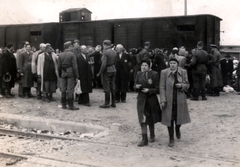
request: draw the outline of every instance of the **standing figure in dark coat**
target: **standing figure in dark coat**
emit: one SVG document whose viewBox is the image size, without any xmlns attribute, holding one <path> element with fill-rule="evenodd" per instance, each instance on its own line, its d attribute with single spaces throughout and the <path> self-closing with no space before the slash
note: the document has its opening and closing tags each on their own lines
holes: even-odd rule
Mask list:
<svg viewBox="0 0 240 167">
<path fill-rule="evenodd" d="M 124 49 L 122 45 L 120 44 L 119 43 L 116 47 L 116 50 L 117 54 L 115 62 L 116 71 L 116 81 L 115 79 L 116 87 L 116 103 L 120 102 L 126 103 L 126 99 L 129 83 L 130 66 L 131 66 L 130 62 L 130 58 L 128 54 L 124 52 Z"/>
<path fill-rule="evenodd" d="M 90 55 L 90 57 L 93 57 L 94 61 L 94 73 L 93 84 L 93 88 L 102 88 L 101 79 L 101 78 L 96 76 L 100 69 L 101 65 L 101 59 L 102 55 L 101 51 L 102 49 L 101 45 L 97 45 L 95 48 L 95 52 Z"/>
<path fill-rule="evenodd" d="M 162 110 L 162 118 L 161 122 L 162 124 L 167 126 L 168 127 L 169 139 L 169 147 L 173 147 L 174 145 L 174 121 L 176 126 L 175 125 L 176 136 L 179 140 L 181 138 L 180 127 L 183 124 L 189 123 L 190 122 L 190 118 L 188 109 L 187 100 L 185 92 L 189 87 L 188 79 L 186 70 L 185 70 L 180 67 L 178 67 L 178 60 L 175 58 L 171 58 L 170 57 L 169 62 L 170 67 L 166 69 L 161 72 L 160 91 L 160 103 Z"/>
<path fill-rule="evenodd" d="M 79 77 L 78 70 L 78 68 L 75 55 L 72 51 L 72 46 L 71 41 L 69 41 L 64 43 L 64 52 L 63 52 L 59 54 L 58 63 L 58 68 L 59 76 L 61 79 L 61 90 L 62 94 L 61 96 L 62 108 L 65 109 L 66 109 L 66 100 L 68 100 L 69 109 L 72 110 L 78 110 L 80 109 L 74 106 L 74 102 L 73 95 L 76 82 Z"/>
<path fill-rule="evenodd" d="M 101 59 L 102 61 L 101 67 L 97 75 L 98 78 L 101 74 L 101 78 L 102 76 L 103 89 L 105 93 L 105 102 L 104 104 L 99 106 L 99 107 L 104 108 L 109 108 L 110 106 L 110 92 L 112 97 L 112 102 L 111 106 L 114 107 L 116 107 L 115 100 L 115 93 L 116 87 L 115 83 L 116 73 L 115 63 L 116 55 L 117 53 L 111 47 L 111 41 L 109 40 L 104 40 L 103 43 L 103 55 Z"/>
<path fill-rule="evenodd" d="M 233 72 L 233 60 L 232 60 L 230 55 L 228 54 L 226 54 L 225 58 L 220 61 L 220 64 L 222 76 L 223 86 L 230 85 L 231 85 Z"/>
<path fill-rule="evenodd" d="M 22 85 L 23 89 L 23 96 L 24 98 L 26 94 L 28 99 L 29 98 L 32 97 L 31 92 L 31 87 L 33 87 L 33 83 L 32 68 L 32 57 L 33 53 L 32 53 L 30 44 L 27 44 L 25 50 L 26 48 L 26 51 L 22 51 L 21 54 L 18 55 L 17 60 L 19 67 L 19 72 L 21 76 L 21 81 L 20 81 Z"/>
<path fill-rule="evenodd" d="M 148 41 L 147 40 L 144 44 L 144 47 L 139 53 L 140 65 L 142 61 L 146 59 L 150 59 L 150 57 L 149 53 L 150 49 L 149 49 L 151 45 L 152 44 Z"/>
<path fill-rule="evenodd" d="M 213 96 L 219 96 L 220 89 L 222 86 L 222 79 L 220 65 L 220 59 L 221 55 L 217 48 L 217 46 L 213 44 L 211 44 L 210 47 L 211 47 L 212 55 L 212 60 L 209 62 L 211 66 L 210 81 L 210 85 L 212 92 L 208 95 Z"/>
<path fill-rule="evenodd" d="M 154 124 L 161 121 L 161 110 L 159 104 L 158 97 L 157 99 L 157 94 L 159 91 L 159 76 L 157 72 L 151 70 L 150 67 L 150 61 L 148 58 L 147 60 L 143 60 L 141 67 L 141 71 L 137 72 L 137 75 L 135 79 L 135 87 L 138 92 L 137 103 L 137 107 L 138 117 L 142 132 L 142 141 L 137 145 L 140 147 L 144 146 L 148 144 L 147 125 L 149 126 L 150 134 L 150 142 L 154 142 L 155 140 Z"/>
<path fill-rule="evenodd" d="M 29 45 L 29 42 L 27 41 L 24 42 L 24 46 L 23 48 L 18 50 L 17 53 L 16 57 L 17 61 L 17 66 L 19 77 L 20 75 L 19 80 L 20 80 L 19 83 L 18 91 L 19 97 L 24 98 L 22 97 L 26 97 L 25 96 L 23 92 L 23 86 L 21 80 L 22 77 L 19 69 L 21 65 L 22 62 L 18 61 L 21 60 L 23 56 L 24 55 L 25 55 L 27 51 L 26 50 L 26 46 Z M 20 59 L 19 58 L 20 56 Z"/>
<path fill-rule="evenodd" d="M 11 93 L 11 89 L 14 87 L 15 83 L 15 82 L 17 71 L 16 59 L 14 55 L 13 54 L 13 49 L 14 49 L 12 44 L 7 44 L 7 46 L 3 51 L 1 59 L 2 63 L 2 67 L 3 77 L 5 76 L 3 75 L 9 75 L 11 76 L 11 80 L 8 82 L 7 82 L 3 80 L 2 83 L 2 87 L 4 91 L 7 90 L 6 98 L 7 96 L 7 98 L 15 96 Z"/>
<path fill-rule="evenodd" d="M 237 69 L 236 68 L 237 81 L 238 87 L 237 85 L 238 89 L 238 95 L 240 95 L 240 62 L 238 62 Z"/>
<path fill-rule="evenodd" d="M 166 65 L 164 59 L 163 51 L 159 49 L 157 50 L 156 51 L 156 56 L 155 56 L 153 61 L 152 68 L 153 70 L 158 72 L 160 76 L 162 70 L 166 68 Z"/>
<path fill-rule="evenodd" d="M 80 48 L 81 53 L 77 55 L 77 59 L 78 69 L 79 76 L 82 93 L 80 95 L 78 100 L 78 104 L 82 104 L 86 106 L 90 106 L 90 102 L 89 93 L 92 93 L 92 77 L 91 66 L 89 62 L 90 62 L 90 58 L 88 55 L 87 47 L 85 45 L 81 45 Z"/>
<path fill-rule="evenodd" d="M 199 41 L 197 44 L 197 49 L 194 51 L 193 56 L 190 63 L 186 66 L 192 69 L 193 88 L 192 96 L 191 100 L 198 100 L 198 99 L 201 94 L 202 100 L 207 100 L 206 95 L 205 88 L 206 90 L 206 81 L 207 69 L 206 65 L 208 64 L 208 53 L 204 50 L 203 49 L 203 45 L 202 41 Z"/>
</svg>

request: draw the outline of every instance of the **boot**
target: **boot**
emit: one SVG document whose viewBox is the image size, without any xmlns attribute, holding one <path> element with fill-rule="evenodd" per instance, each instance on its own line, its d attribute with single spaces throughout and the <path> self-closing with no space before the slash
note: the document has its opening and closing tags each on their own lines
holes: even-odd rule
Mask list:
<svg viewBox="0 0 240 167">
<path fill-rule="evenodd" d="M 168 146 L 171 147 L 175 146 L 174 145 L 174 135 L 173 126 L 169 127 L 168 128 L 169 138 L 169 142 Z"/>
<path fill-rule="evenodd" d="M 112 102 L 111 107 L 114 107 L 115 109 L 116 105 L 115 103 L 116 97 L 115 92 L 111 92 Z"/>
<path fill-rule="evenodd" d="M 176 133 L 177 140 L 178 139 L 182 138 L 181 137 L 180 126 L 182 125 L 176 125 L 175 129 Z"/>
<path fill-rule="evenodd" d="M 73 103 L 73 98 L 69 98 L 68 101 L 70 111 L 71 110 L 79 110 L 79 108 L 75 107 Z"/>
<path fill-rule="evenodd" d="M 154 128 L 154 124 L 149 124 L 150 135 L 150 139 L 149 142 L 154 142 L 155 140 L 155 135 Z"/>
<path fill-rule="evenodd" d="M 47 94 L 44 94 L 43 98 L 42 98 L 44 102 L 50 102 L 49 98 Z"/>
<path fill-rule="evenodd" d="M 61 101 L 62 105 L 62 109 L 66 109 L 66 94 L 64 93 L 62 93 Z"/>
<path fill-rule="evenodd" d="M 98 106 L 101 108 L 110 108 L 109 102 L 110 104 L 110 92 L 105 92 L 105 104 Z"/>
<path fill-rule="evenodd" d="M 52 101 L 57 101 L 52 97 L 54 96 L 50 93 L 48 96 L 49 101 L 51 102 Z"/>
<path fill-rule="evenodd" d="M 137 145 L 140 147 L 142 147 L 148 145 L 148 138 L 147 134 L 142 134 L 142 141 Z"/>
</svg>

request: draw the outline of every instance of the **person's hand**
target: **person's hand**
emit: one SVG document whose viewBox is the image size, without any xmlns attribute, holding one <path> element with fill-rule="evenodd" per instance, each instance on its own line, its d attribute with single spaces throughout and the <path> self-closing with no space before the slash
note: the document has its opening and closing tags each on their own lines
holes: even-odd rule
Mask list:
<svg viewBox="0 0 240 167">
<path fill-rule="evenodd" d="M 160 105 L 161 108 L 165 108 L 166 106 L 166 102 L 161 102 Z"/>
<path fill-rule="evenodd" d="M 178 88 L 182 88 L 182 87 L 181 83 L 177 83 L 174 85 Z"/>
<path fill-rule="evenodd" d="M 23 77 L 24 77 L 24 74 L 22 73 L 19 74 Z"/>
<path fill-rule="evenodd" d="M 136 89 L 140 89 L 141 88 L 141 84 L 137 84 L 135 85 Z"/>
<path fill-rule="evenodd" d="M 7 72 L 6 75 L 9 75 L 9 72 Z"/>
<path fill-rule="evenodd" d="M 147 88 L 143 88 L 142 91 L 144 93 L 148 93 L 149 91 L 149 89 Z"/>
<path fill-rule="evenodd" d="M 131 68 L 130 73 L 133 73 L 135 71 L 132 69 Z"/>
<path fill-rule="evenodd" d="M 96 76 L 97 77 L 101 76 L 100 75 L 99 72 Z"/>
</svg>

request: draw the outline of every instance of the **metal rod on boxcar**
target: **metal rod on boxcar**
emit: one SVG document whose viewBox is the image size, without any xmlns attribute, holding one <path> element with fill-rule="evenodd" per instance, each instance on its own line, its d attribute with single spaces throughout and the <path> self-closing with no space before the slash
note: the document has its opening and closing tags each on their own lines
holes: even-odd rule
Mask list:
<svg viewBox="0 0 240 167">
<path fill-rule="evenodd" d="M 184 0 L 184 13 L 186 17 L 187 14 L 187 0 Z"/>
</svg>

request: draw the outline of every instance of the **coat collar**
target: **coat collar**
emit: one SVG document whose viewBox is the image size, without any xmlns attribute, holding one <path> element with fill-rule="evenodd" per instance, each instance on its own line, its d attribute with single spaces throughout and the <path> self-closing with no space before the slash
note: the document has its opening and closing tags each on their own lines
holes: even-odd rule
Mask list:
<svg viewBox="0 0 240 167">
<path fill-rule="evenodd" d="M 167 75 L 169 78 L 171 74 L 172 75 L 173 74 L 171 70 L 169 69 L 171 68 L 168 68 Z M 177 70 L 178 75 L 182 76 L 181 72 L 181 68 L 179 66 Z"/>
</svg>

